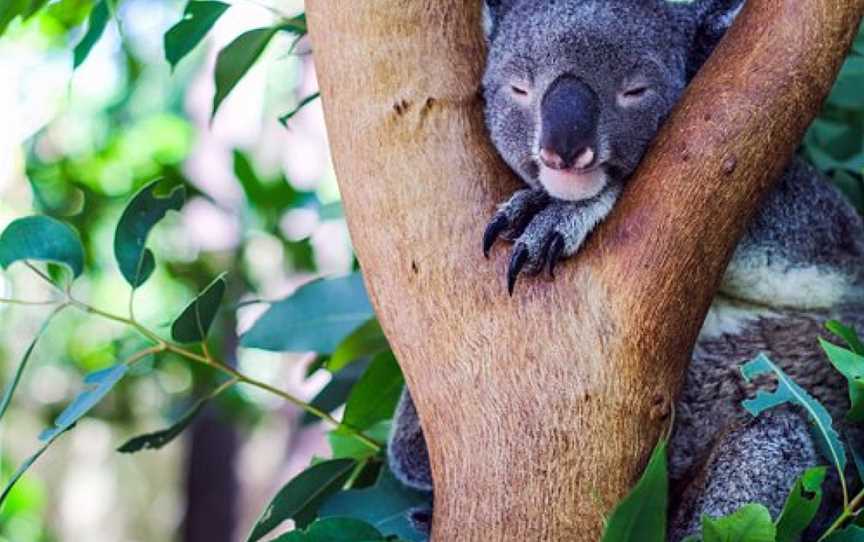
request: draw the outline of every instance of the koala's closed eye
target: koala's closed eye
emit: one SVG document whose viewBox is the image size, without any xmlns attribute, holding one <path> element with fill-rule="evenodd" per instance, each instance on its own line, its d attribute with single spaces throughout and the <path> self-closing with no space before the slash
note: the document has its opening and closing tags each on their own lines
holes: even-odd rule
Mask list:
<svg viewBox="0 0 864 542">
<path fill-rule="evenodd" d="M 642 81 L 626 84 L 617 96 L 617 102 L 620 107 L 631 107 L 639 104 L 645 100 L 651 97 L 654 91 L 652 85 L 648 82 Z"/>
<path fill-rule="evenodd" d="M 509 83 L 507 89 L 515 101 L 523 105 L 530 103 L 532 93 L 531 90 L 531 85 L 527 82 L 519 80 L 514 80 Z"/>
</svg>

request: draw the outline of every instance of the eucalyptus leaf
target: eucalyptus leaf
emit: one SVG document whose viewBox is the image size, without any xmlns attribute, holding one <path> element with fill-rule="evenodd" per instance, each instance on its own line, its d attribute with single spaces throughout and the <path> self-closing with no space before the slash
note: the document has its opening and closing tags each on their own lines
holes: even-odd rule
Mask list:
<svg viewBox="0 0 864 542">
<path fill-rule="evenodd" d="M 71 226 L 50 217 L 38 215 L 18 219 L 9 224 L 0 236 L 0 266 L 7 268 L 15 262 L 30 260 L 51 262 L 63 265 L 71 271 L 74 279 L 82 274 L 84 267 L 84 250 L 77 232 Z"/>
<path fill-rule="evenodd" d="M 347 402 L 342 423 L 359 431 L 364 431 L 378 422 L 392 418 L 404 387 L 404 378 L 394 355 L 390 351 L 379 354 L 375 357 L 367 370 L 353 388 Z"/>
<path fill-rule="evenodd" d="M 371 359 L 367 359 L 351 366 L 345 370 L 333 376 L 330 381 L 313 399 L 310 404 L 317 409 L 328 413 L 345 404 L 354 387 L 369 366 Z M 319 422 L 320 418 L 306 411 L 301 422 L 303 426 Z"/>
<path fill-rule="evenodd" d="M 231 387 L 236 381 L 228 381 L 209 394 L 200 398 L 174 423 L 166 429 L 134 437 L 119 447 L 117 451 L 123 453 L 134 453 L 149 449 L 160 449 L 172 441 L 182 433 L 200 413 L 209 402 Z"/>
<path fill-rule="evenodd" d="M 203 342 L 207 337 L 208 333 L 222 302 L 226 288 L 226 274 L 223 273 L 189 304 L 174 322 L 171 329 L 172 337 L 176 342 L 185 343 Z"/>
<path fill-rule="evenodd" d="M 776 529 L 769 512 L 762 504 L 748 504 L 729 516 L 718 518 L 711 518 L 706 516 L 703 520 L 703 542 L 775 542 L 776 534 Z"/>
<path fill-rule="evenodd" d="M 305 528 L 317 518 L 320 506 L 328 497 L 341 489 L 347 481 L 357 464 L 353 459 L 336 459 L 315 464 L 287 483 L 276 495 L 257 522 L 246 542 L 255 542 L 263 538 L 286 520 L 292 519 L 299 528 Z"/>
<path fill-rule="evenodd" d="M 133 288 L 138 288 L 149 278 L 155 269 L 155 259 L 151 251 L 146 248 L 147 237 L 152 229 L 170 210 L 179 211 L 183 206 L 185 199 L 185 188 L 181 186 L 174 187 L 165 197 L 156 193 L 161 181 L 156 181 L 142 188 L 129 202 L 120 219 L 115 232 L 114 247 L 115 256 L 123 276 Z"/>
<path fill-rule="evenodd" d="M 28 8 L 30 0 L 5 0 L 0 3 L 0 37 L 4 33 L 10 23 Z"/>
<path fill-rule="evenodd" d="M 859 422 L 864 421 L 864 357 L 852 351 L 837 346 L 820 338 L 820 344 L 832 365 L 847 379 L 851 407 L 847 415 L 847 419 L 852 422 Z"/>
<path fill-rule="evenodd" d="M 667 459 L 667 443 L 665 439 L 659 442 L 655 448 L 640 480 L 630 493 L 616 506 L 606 524 L 602 542 L 662 542 L 666 541 L 667 514 L 669 491 Z"/>
<path fill-rule="evenodd" d="M 355 436 L 343 433 L 337 429 L 329 432 L 327 436 L 331 449 L 333 458 L 351 458 L 361 461 L 377 455 L 380 453 L 358 440 Z M 390 434 L 392 425 L 390 420 L 379 422 L 363 432 L 368 437 L 378 442 L 386 442 Z"/>
<path fill-rule="evenodd" d="M 266 27 L 248 31 L 242 34 L 220 51 L 217 57 L 215 71 L 215 81 L 216 91 L 214 96 L 211 116 L 215 116 L 219 106 L 261 55 L 273 37 L 279 29 L 278 27 Z"/>
<path fill-rule="evenodd" d="M 776 391 L 770 392 L 762 390 L 758 391 L 755 398 L 743 401 L 742 406 L 755 417 L 763 412 L 784 404 L 793 404 L 801 407 L 807 412 L 813 423 L 820 447 L 837 470 L 840 476 L 844 475 L 846 460 L 845 450 L 837 432 L 833 427 L 830 415 L 823 405 L 822 405 L 798 385 L 766 356 L 763 354 L 742 366 L 741 371 L 746 381 L 750 382 L 755 378 L 759 376 L 773 373 L 777 378 L 778 385 Z"/>
<path fill-rule="evenodd" d="M 814 467 L 806 470 L 797 481 L 785 503 L 776 523 L 776 542 L 798 542 L 802 534 L 815 518 L 823 497 L 822 485 L 826 476 L 826 467 Z"/>
<path fill-rule="evenodd" d="M 320 518 L 339 517 L 358 519 L 366 522 L 373 526 L 386 536 L 397 536 L 409 542 L 425 542 L 426 535 L 416 530 L 410 520 L 410 513 L 417 508 L 432 508 L 431 494 L 415 491 L 402 485 L 385 466 L 381 471 L 377 483 L 371 488 L 343 491 L 328 498 L 319 511 Z"/>
<path fill-rule="evenodd" d="M 64 431 L 66 431 L 102 400 L 111 390 L 115 384 L 121 380 L 128 370 L 128 366 L 124 364 L 120 364 L 87 375 L 84 380 L 85 388 L 61 413 L 55 420 L 53 426 L 42 433 L 39 438 L 44 442 L 48 442 Z"/>
<path fill-rule="evenodd" d="M 273 304 L 241 339 L 241 346 L 273 351 L 312 352 L 323 354 L 333 352 L 342 340 L 374 315 L 360 273 L 355 273 L 342 278 L 315 281 L 302 287 L 289 297 Z"/>
<path fill-rule="evenodd" d="M 350 364 L 366 356 L 373 356 L 389 349 L 389 344 L 377 318 L 372 318 L 345 338 L 335 349 L 326 364 L 327 369 L 336 374 Z"/>
<path fill-rule="evenodd" d="M 847 326 L 836 320 L 831 320 L 826 323 L 826 329 L 846 342 L 850 349 L 857 354 L 864 355 L 864 346 L 857 333 L 853 328 Z"/>
<path fill-rule="evenodd" d="M 305 531 L 296 530 L 285 534 L 273 540 L 273 542 L 383 542 L 386 540 L 378 530 L 363 521 L 347 518 L 328 518 L 314 523 Z"/>
<path fill-rule="evenodd" d="M 93 8 L 89 16 L 87 30 L 83 37 L 75 47 L 73 53 L 73 69 L 77 69 L 87 58 L 95 45 L 103 34 L 110 19 L 110 14 L 111 10 L 108 2 L 111 0 L 100 0 Z"/>
<path fill-rule="evenodd" d="M 64 307 L 60 307 L 49 315 L 26 350 L 10 382 L 6 385 L 0 404 L 0 421 L 2 419 L 11 402 L 12 398 L 37 343 L 47 329 L 53 319 Z"/>
<path fill-rule="evenodd" d="M 231 5 L 215 0 L 192 0 L 186 5 L 182 19 L 168 30 L 164 37 L 164 46 L 165 56 L 172 69 L 176 68 L 177 64 L 201 42 L 214 25 Z"/>
</svg>

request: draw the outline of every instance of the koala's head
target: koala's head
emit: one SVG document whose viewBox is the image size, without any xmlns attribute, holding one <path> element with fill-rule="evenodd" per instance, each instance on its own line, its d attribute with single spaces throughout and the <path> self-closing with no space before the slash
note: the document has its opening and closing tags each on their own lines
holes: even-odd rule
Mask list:
<svg viewBox="0 0 864 542">
<path fill-rule="evenodd" d="M 493 141 L 506 162 L 531 186 L 544 188 L 551 196 L 564 200 L 579 201 L 593 198 L 611 186 L 622 184 L 633 172 L 647 148 L 695 72 L 737 15 L 744 0 L 697 0 L 693 2 L 662 0 L 486 0 L 484 17 L 490 50 L 483 84 L 486 103 L 486 120 Z"/>
</svg>

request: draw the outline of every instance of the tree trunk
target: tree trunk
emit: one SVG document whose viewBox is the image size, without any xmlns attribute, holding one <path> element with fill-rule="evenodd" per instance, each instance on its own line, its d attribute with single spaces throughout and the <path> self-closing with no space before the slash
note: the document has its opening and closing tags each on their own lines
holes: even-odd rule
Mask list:
<svg viewBox="0 0 864 542">
<path fill-rule="evenodd" d="M 380 320 L 405 372 L 427 436 L 435 480 L 435 541 L 598 540 L 603 516 L 633 485 L 668 418 L 696 337 L 731 251 L 759 202 L 786 163 L 831 86 L 864 9 L 864 0 L 749 0 L 743 13 L 676 109 L 611 216 L 581 253 L 562 267 L 555 281 L 523 280 L 513 298 L 507 296 L 504 279 L 508 251 L 499 247 L 490 263 L 481 256 L 481 235 L 495 208 L 518 184 L 489 144 L 482 120 L 479 85 L 484 55 L 479 0 L 313 0 L 307 8 L 332 148 L 352 237 Z"/>
</svg>

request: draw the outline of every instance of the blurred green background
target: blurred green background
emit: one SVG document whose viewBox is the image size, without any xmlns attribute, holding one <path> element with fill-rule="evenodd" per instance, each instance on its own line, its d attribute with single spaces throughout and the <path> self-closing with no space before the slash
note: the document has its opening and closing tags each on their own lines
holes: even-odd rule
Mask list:
<svg viewBox="0 0 864 542">
<path fill-rule="evenodd" d="M 168 0 L 123 0 L 85 62 L 73 72 L 72 50 L 85 33 L 93 1 L 55 0 L 27 21 L 13 20 L 0 41 L 0 96 L 6 104 L 0 114 L 0 231 L 15 218 L 37 212 L 63 219 L 78 228 L 86 247 L 87 271 L 75 288 L 93 304 L 122 314 L 130 291 L 114 264 L 112 245 L 115 225 L 131 193 L 159 176 L 187 184 L 190 198 L 182 213 L 169 215 L 154 231 L 149 243 L 160 260 L 156 275 L 135 295 L 138 319 L 162 332 L 188 301 L 222 271 L 228 270 L 232 301 L 281 298 L 313 276 L 339 274 L 352 269 L 353 257 L 338 202 L 319 102 L 311 103 L 282 127 L 278 119 L 316 89 L 308 43 L 279 33 L 210 121 L 216 53 L 241 33 L 302 12 L 302 1 L 236 2 L 173 73 L 163 51 L 163 34 L 183 16 L 184 2 Z M 0 515 L 0 540 L 12 542 L 65 541 L 240 541 L 282 482 L 327 450 L 321 426 L 301 427 L 301 412 L 272 397 L 240 387 L 220 399 L 180 441 L 160 451 L 123 456 L 113 449 L 128 437 L 164 426 L 187 406 L 193 390 L 210 385 L 214 375 L 168 357 L 152 378 L 127 379 L 75 430 L 58 442 L 17 485 Z M 39 432 L 78 391 L 82 374 L 105 367 L 143 344 L 124 328 L 68 310 L 53 325 L 34 351 L 33 362 L 0 429 L 1 480 L 5 481 L 21 461 L 33 452 Z M 326 383 L 326 377 L 302 380 L 309 357 L 240 350 L 236 362 L 243 371 L 308 399 Z M 0 305 L 0 384 L 7 381 L 49 309 Z M 223 311 L 211 340 L 225 358 L 233 356 L 238 335 L 263 309 L 251 304 L 237 311 Z M 51 292 L 24 267 L 0 273 L 0 298 L 46 299 Z"/>
<path fill-rule="evenodd" d="M 0 40 L 0 217 L 0 231 L 15 218 L 38 212 L 65 220 L 78 228 L 86 247 L 87 273 L 75 288 L 94 305 L 117 312 L 125 311 L 129 290 L 116 268 L 112 251 L 113 228 L 132 192 L 159 176 L 189 186 L 189 200 L 181 213 L 168 215 L 149 240 L 160 261 L 155 275 L 136 295 L 138 318 L 161 332 L 196 293 L 223 271 L 228 271 L 231 306 L 219 317 L 210 343 L 244 372 L 309 400 L 328 383 L 326 375 L 303 378 L 313 357 L 236 349 L 238 336 L 264 309 L 253 301 L 280 299 L 314 276 L 344 274 L 355 266 L 329 156 L 320 103 L 313 101 L 283 126 L 278 120 L 317 90 L 309 43 L 279 32 L 211 119 L 216 53 L 242 33 L 303 12 L 302 1 L 236 1 L 196 48 L 173 71 L 164 56 L 163 34 L 182 17 L 185 2 L 169 0 L 121 0 L 104 32 L 82 65 L 73 71 L 73 47 L 85 36 L 92 0 L 54 0 L 25 22 L 15 17 Z M 204 413 L 182 439 L 157 452 L 123 455 L 113 451 L 125 438 L 163 426 L 187 406 L 194 391 L 212 386 L 214 376 L 168 356 L 151 378 L 126 379 L 79 427 L 55 445 L 17 486 L 0 514 L 0 542 L 86 541 L 91 542 L 240 541 L 280 484 L 328 449 L 321 424 L 304 424 L 301 411 L 249 388 L 235 388 Z M 70 311 L 63 314 L 40 343 L 13 404 L 0 429 L 0 480 L 4 480 L 33 451 L 39 431 L 63 409 L 80 385 L 81 375 L 107 366 L 143 345 L 125 328 Z M 824 112 L 808 134 L 801 151 L 833 178 L 859 208 L 864 210 L 864 33 L 860 35 Z M 0 382 L 6 382 L 48 312 L 47 308 L 0 305 Z M 51 292 L 23 267 L 0 273 L 0 298 L 45 299 Z"/>
</svg>

